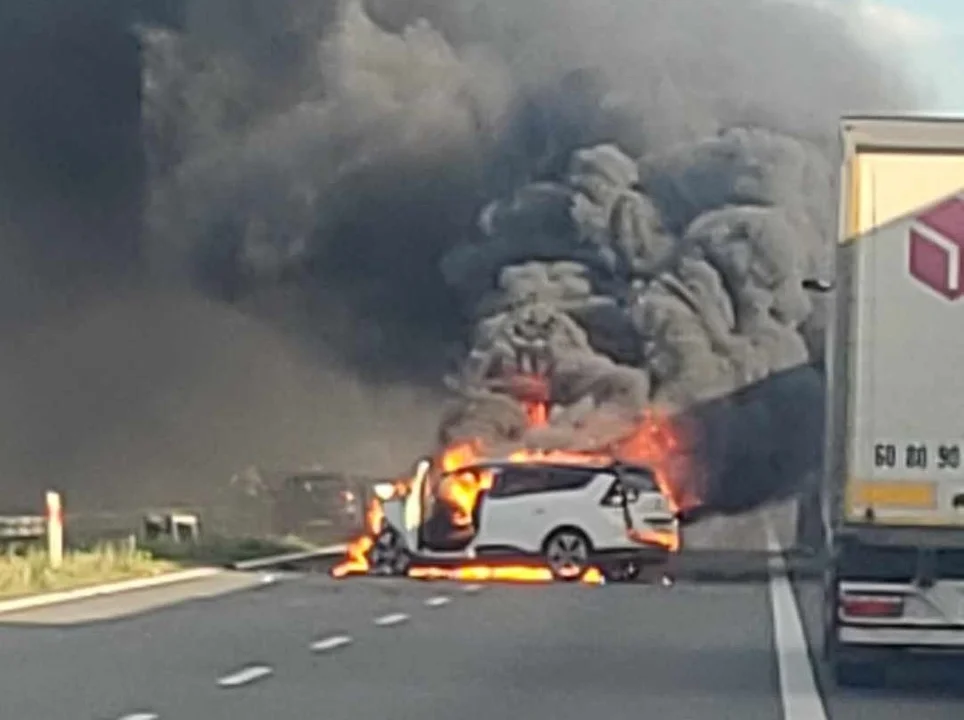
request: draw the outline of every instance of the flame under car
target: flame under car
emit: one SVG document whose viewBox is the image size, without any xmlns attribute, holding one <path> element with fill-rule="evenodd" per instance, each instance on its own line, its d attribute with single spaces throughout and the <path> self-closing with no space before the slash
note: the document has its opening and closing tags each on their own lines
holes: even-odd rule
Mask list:
<svg viewBox="0 0 964 720">
<path fill-rule="evenodd" d="M 381 506 L 367 560 L 370 572 L 383 575 L 409 575 L 413 564 L 459 564 L 535 558 L 544 563 L 555 580 L 577 580 L 597 566 L 611 579 L 632 579 L 644 565 L 661 561 L 679 548 L 679 523 L 670 503 L 660 490 L 653 472 L 646 467 L 613 463 L 577 464 L 544 462 L 482 461 L 448 472 L 433 469 L 429 461 L 421 463 L 406 493 L 399 493 L 390 485 L 375 489 Z"/>
</svg>

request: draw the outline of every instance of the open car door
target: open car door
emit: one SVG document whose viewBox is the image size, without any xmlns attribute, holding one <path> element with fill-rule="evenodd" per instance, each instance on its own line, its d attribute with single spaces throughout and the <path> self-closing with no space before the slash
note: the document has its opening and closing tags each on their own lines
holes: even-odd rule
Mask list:
<svg viewBox="0 0 964 720">
<path fill-rule="evenodd" d="M 424 495 L 426 491 L 427 480 L 431 467 L 431 460 L 423 459 L 417 464 L 408 495 L 404 498 L 404 520 L 403 524 L 406 546 L 417 551 L 421 545 L 421 528 L 423 523 Z"/>
<path fill-rule="evenodd" d="M 679 545 L 678 522 L 668 499 L 663 494 L 656 480 L 654 472 L 647 467 L 620 467 L 617 473 L 622 487 L 626 510 L 627 530 L 631 537 L 647 544 L 653 544 L 672 549 L 678 549 Z"/>
</svg>

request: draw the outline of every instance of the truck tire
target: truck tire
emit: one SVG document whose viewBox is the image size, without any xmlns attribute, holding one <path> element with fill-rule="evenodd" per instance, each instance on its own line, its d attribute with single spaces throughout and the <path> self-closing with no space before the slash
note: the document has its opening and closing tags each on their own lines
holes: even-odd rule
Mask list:
<svg viewBox="0 0 964 720">
<path fill-rule="evenodd" d="M 859 661 L 838 657 L 832 663 L 833 680 L 838 687 L 871 688 L 878 687 L 884 684 L 887 672 L 882 662 Z"/>
<path fill-rule="evenodd" d="M 865 659 L 859 660 L 851 656 L 846 647 L 841 644 L 837 637 L 836 606 L 834 601 L 825 602 L 824 632 L 823 637 L 822 658 L 829 670 L 830 678 L 836 687 L 870 688 L 882 685 L 885 679 L 886 669 L 883 663 Z"/>
</svg>

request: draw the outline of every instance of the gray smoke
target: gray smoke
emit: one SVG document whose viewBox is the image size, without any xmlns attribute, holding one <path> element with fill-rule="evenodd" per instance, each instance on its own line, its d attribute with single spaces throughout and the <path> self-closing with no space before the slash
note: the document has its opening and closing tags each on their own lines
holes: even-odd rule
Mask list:
<svg viewBox="0 0 964 720">
<path fill-rule="evenodd" d="M 440 422 L 443 443 L 467 436 L 574 447 L 598 444 L 623 434 L 650 403 L 689 415 L 699 437 L 697 453 L 713 469 L 700 497 L 719 506 L 746 506 L 791 488 L 813 465 L 822 386 L 808 363 L 818 355 L 822 310 L 801 290 L 800 280 L 829 269 L 836 121 L 842 111 L 891 109 L 914 99 L 896 71 L 860 47 L 837 17 L 797 2 L 715 0 L 424 0 L 420 2 L 289 0 L 268 5 L 224 0 L 189 0 L 186 24 L 180 32 L 145 27 L 145 94 L 152 179 L 149 250 L 154 269 L 168 278 L 191 274 L 209 294 L 276 318 L 313 299 L 311 318 L 329 353 L 365 377 L 410 382 L 440 370 L 452 340 L 467 340 L 457 371 L 448 380 L 457 397 Z M 529 430 L 520 398 L 536 395 L 552 404 L 551 427 Z M 520 387 L 519 376 L 536 374 L 546 383 Z M 285 300 L 266 309 L 265 294 L 276 297 L 280 285 Z"/>
</svg>

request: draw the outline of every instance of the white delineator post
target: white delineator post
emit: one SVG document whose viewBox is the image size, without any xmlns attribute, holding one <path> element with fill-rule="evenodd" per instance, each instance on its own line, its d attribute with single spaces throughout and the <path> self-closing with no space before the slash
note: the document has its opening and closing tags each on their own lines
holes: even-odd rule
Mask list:
<svg viewBox="0 0 964 720">
<path fill-rule="evenodd" d="M 51 567 L 56 568 L 61 566 L 63 559 L 63 511 L 60 494 L 49 490 L 46 494 L 47 542 L 48 560 Z"/>
</svg>

